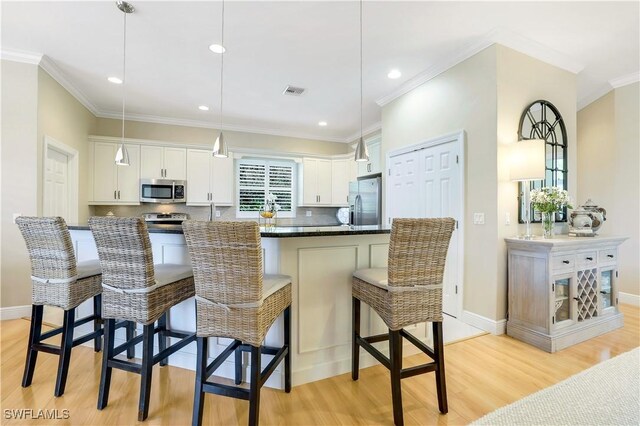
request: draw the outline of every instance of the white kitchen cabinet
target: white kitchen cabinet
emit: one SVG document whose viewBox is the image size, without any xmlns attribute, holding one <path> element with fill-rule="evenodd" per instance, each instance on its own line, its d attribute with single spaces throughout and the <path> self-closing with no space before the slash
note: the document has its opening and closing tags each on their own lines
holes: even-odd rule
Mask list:
<svg viewBox="0 0 640 426">
<path fill-rule="evenodd" d="M 344 159 L 333 159 L 331 164 L 332 166 L 332 193 L 331 195 L 332 205 L 337 206 L 348 206 L 349 183 L 352 178 L 351 174 L 354 167 L 352 167 L 352 162 L 354 165 L 356 161 Z"/>
<path fill-rule="evenodd" d="M 89 203 L 94 205 L 107 204 L 139 204 L 140 154 L 140 146 L 125 144 L 129 154 L 130 162 L 130 166 L 117 166 L 114 160 L 119 144 L 104 142 L 95 142 L 93 145 L 93 177 L 93 200 Z"/>
<path fill-rule="evenodd" d="M 507 237 L 508 259 L 508 285 L 509 305 L 507 327 L 507 334 L 549 352 L 554 352 L 623 326 L 623 314 L 618 310 L 617 268 L 618 246 L 627 238 L 623 237 L 605 237 L 581 238 L 561 236 L 553 239 L 525 240 Z"/>
<path fill-rule="evenodd" d="M 207 205 L 211 203 L 218 205 L 233 205 L 234 193 L 234 171 L 232 154 L 227 158 L 218 158 L 213 156 L 209 150 L 187 149 L 187 205 Z"/>
<path fill-rule="evenodd" d="M 332 204 L 332 161 L 327 159 L 304 158 L 301 165 L 301 169 L 298 174 L 299 178 L 299 205 L 304 206 L 328 206 Z"/>
<path fill-rule="evenodd" d="M 358 162 L 358 176 L 363 176 L 372 174 L 381 173 L 382 168 L 381 159 L 381 140 L 378 138 L 367 143 L 368 150 L 369 154 L 369 161 L 365 162 Z"/>
<path fill-rule="evenodd" d="M 185 180 L 187 175 L 186 171 L 187 167 L 186 161 L 187 151 L 185 148 L 142 145 L 141 149 L 140 178 L 161 178 L 177 180 Z"/>
</svg>

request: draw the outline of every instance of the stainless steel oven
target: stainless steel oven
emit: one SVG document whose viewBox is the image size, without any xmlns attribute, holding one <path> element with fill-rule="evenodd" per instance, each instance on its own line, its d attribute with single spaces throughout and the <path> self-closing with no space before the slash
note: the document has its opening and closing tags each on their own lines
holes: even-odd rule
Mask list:
<svg viewBox="0 0 640 426">
<path fill-rule="evenodd" d="M 140 201 L 148 203 L 186 203 L 186 181 L 181 180 L 159 179 L 141 179 L 140 184 Z"/>
</svg>

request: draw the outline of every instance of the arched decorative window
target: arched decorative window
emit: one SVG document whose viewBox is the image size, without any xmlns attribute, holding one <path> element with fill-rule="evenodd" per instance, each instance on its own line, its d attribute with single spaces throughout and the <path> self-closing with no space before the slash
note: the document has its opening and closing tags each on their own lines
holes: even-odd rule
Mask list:
<svg viewBox="0 0 640 426">
<path fill-rule="evenodd" d="M 566 190 L 568 181 L 567 154 L 567 139 L 566 128 L 562 116 L 554 105 L 545 100 L 537 100 L 526 107 L 520 119 L 518 133 L 519 139 L 540 139 L 545 140 L 545 180 L 519 183 L 519 194 L 523 193 L 523 185 L 530 185 L 530 189 L 535 189 L 543 187 L 559 187 Z M 567 222 L 567 212 L 566 208 L 556 214 L 556 222 Z M 519 222 L 523 224 L 525 211 L 522 197 L 520 197 L 519 208 Z M 531 222 L 541 222 L 540 213 L 531 208 Z"/>
</svg>

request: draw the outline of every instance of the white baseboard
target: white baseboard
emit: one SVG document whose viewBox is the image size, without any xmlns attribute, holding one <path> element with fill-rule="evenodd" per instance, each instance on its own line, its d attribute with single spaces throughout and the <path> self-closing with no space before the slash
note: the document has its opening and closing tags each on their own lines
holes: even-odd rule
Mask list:
<svg viewBox="0 0 640 426">
<path fill-rule="evenodd" d="M 462 321 L 468 324 L 485 331 L 495 335 L 505 334 L 506 330 L 506 319 L 498 320 L 493 320 L 471 312 L 465 310 L 462 314 Z"/>
<path fill-rule="evenodd" d="M 24 305 L 22 306 L 17 306 L 0 308 L 0 320 L 9 320 L 16 319 L 24 317 L 30 317 L 31 313 L 32 305 Z"/>
<path fill-rule="evenodd" d="M 640 306 L 640 295 L 631 294 L 629 293 L 619 292 L 618 298 L 620 303 L 632 305 L 638 307 Z"/>
</svg>

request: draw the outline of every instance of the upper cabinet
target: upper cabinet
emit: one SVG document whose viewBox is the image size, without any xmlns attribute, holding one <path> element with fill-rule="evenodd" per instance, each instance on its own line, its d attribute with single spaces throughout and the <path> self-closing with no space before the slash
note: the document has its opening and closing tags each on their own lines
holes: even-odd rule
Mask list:
<svg viewBox="0 0 640 426">
<path fill-rule="evenodd" d="M 372 174 L 381 173 L 382 169 L 381 158 L 381 138 L 377 138 L 367 142 L 367 144 L 369 155 L 369 162 L 358 162 L 358 176 L 363 176 Z"/>
<path fill-rule="evenodd" d="M 139 204 L 140 154 L 140 146 L 126 144 L 130 160 L 130 166 L 119 166 L 114 163 L 115 155 L 119 145 L 115 143 L 103 142 L 95 142 L 93 146 L 92 170 L 93 172 L 92 180 L 93 198 L 90 204 Z"/>
<path fill-rule="evenodd" d="M 356 168 L 354 159 L 332 159 L 332 205 L 339 206 L 348 206 L 349 182 L 357 178 L 354 176 Z"/>
<path fill-rule="evenodd" d="M 298 174 L 299 189 L 298 204 L 301 206 L 328 206 L 332 204 L 332 160 L 311 158 L 303 158 Z"/>
<path fill-rule="evenodd" d="M 180 180 L 185 180 L 187 177 L 187 150 L 184 148 L 143 145 L 140 149 L 141 158 L 140 165 L 140 178 L 152 178 Z"/>
<path fill-rule="evenodd" d="M 212 203 L 219 205 L 233 205 L 234 193 L 234 178 L 233 159 L 231 155 L 227 158 L 218 158 L 213 156 L 210 150 L 187 149 L 187 206 L 208 205 Z"/>
</svg>

